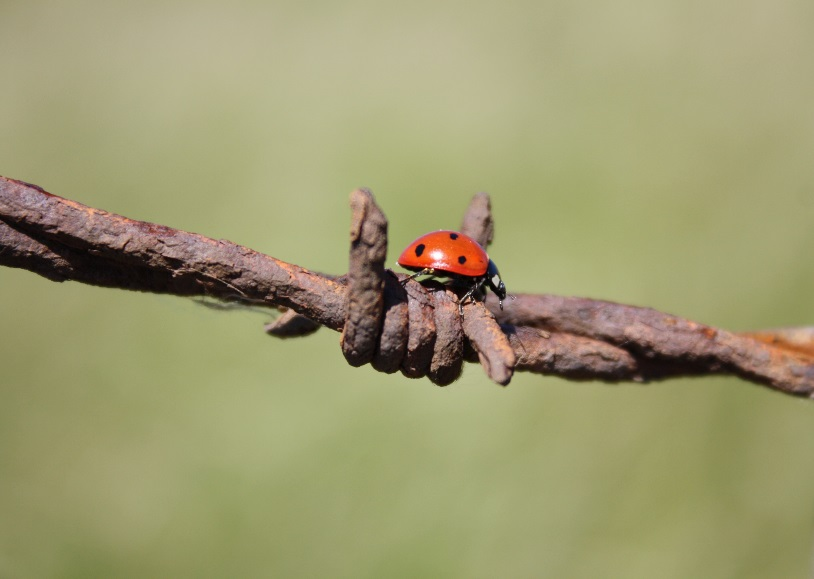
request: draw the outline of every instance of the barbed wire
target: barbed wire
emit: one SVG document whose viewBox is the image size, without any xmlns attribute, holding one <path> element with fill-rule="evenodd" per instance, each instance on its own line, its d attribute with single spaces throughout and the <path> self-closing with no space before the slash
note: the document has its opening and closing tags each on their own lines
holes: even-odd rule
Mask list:
<svg viewBox="0 0 814 579">
<path fill-rule="evenodd" d="M 422 284 L 384 268 L 387 251 L 387 219 L 367 189 L 352 192 L 349 274 L 337 277 L 311 271 L 230 242 L 123 217 L 53 195 L 34 185 L 0 176 L 0 265 L 26 269 L 55 281 L 76 281 L 93 285 L 146 292 L 214 298 L 282 309 L 285 313 L 265 328 L 269 334 L 280 337 L 305 336 L 322 326 L 341 332 L 341 350 L 351 366 L 369 365 L 385 374 L 399 371 L 411 378 L 428 377 L 434 384 L 448 385 L 460 376 L 464 361 L 479 362 L 491 379 L 505 386 L 517 370 L 580 380 L 648 382 L 672 377 L 730 374 L 793 396 L 814 398 L 814 328 L 800 328 L 736 334 L 651 309 L 589 299 L 540 294 L 518 294 L 500 310 L 493 295 L 482 301 L 467 301 L 459 316 L 457 288 L 430 281 Z M 464 216 L 461 231 L 486 247 L 492 239 L 494 227 L 488 195 L 475 195 Z"/>
</svg>

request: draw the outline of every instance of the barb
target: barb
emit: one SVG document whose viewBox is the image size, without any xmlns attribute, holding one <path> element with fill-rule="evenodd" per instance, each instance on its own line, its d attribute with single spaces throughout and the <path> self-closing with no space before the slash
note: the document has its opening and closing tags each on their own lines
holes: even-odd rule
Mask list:
<svg viewBox="0 0 814 579">
<path fill-rule="evenodd" d="M 514 371 L 528 371 L 579 380 L 646 381 L 682 376 L 732 374 L 796 397 L 814 396 L 814 331 L 807 329 L 735 334 L 648 309 L 594 300 L 546 295 L 519 295 L 501 311 L 494 298 L 466 305 L 462 324 L 453 291 L 437 284 L 399 283 L 404 276 L 383 269 L 387 223 L 369 191 L 354 192 L 350 275 L 336 278 L 281 261 L 236 244 L 112 214 L 52 195 L 33 185 L 0 177 L 0 265 L 27 269 L 54 281 L 72 281 L 130 290 L 234 300 L 236 294 L 248 301 L 289 310 L 266 330 L 276 336 L 307 335 L 320 325 L 342 332 L 342 349 L 350 364 L 369 363 L 380 372 L 400 371 L 410 377 L 426 376 L 441 386 L 457 379 L 463 361 L 479 361 L 493 380 L 505 385 Z M 476 195 L 464 219 L 463 231 L 486 245 L 492 239 L 493 223 L 487 194 Z"/>
<path fill-rule="evenodd" d="M 461 232 L 476 240 L 479 244 L 485 248 L 491 243 L 494 235 L 494 226 L 489 195 L 482 192 L 474 196 L 464 216 L 461 228 Z"/>
<path fill-rule="evenodd" d="M 385 272 L 384 265 L 387 253 L 387 219 L 375 203 L 369 190 L 361 189 L 353 192 L 350 199 L 352 214 L 350 259 L 346 310 L 347 316 L 341 339 L 343 353 L 350 366 L 360 366 L 371 361 L 374 355 L 383 313 L 384 297 L 383 293 Z"/>
</svg>

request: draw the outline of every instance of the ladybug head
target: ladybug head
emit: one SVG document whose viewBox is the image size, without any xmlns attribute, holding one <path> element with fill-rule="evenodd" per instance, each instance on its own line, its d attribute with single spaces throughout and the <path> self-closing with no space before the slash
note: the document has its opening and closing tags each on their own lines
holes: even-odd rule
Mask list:
<svg viewBox="0 0 814 579">
<path fill-rule="evenodd" d="M 497 267 L 493 261 L 489 259 L 487 270 L 485 275 L 487 284 L 496 295 L 499 298 L 500 308 L 503 309 L 503 300 L 507 297 L 506 288 L 504 283 L 500 277 Z"/>
</svg>

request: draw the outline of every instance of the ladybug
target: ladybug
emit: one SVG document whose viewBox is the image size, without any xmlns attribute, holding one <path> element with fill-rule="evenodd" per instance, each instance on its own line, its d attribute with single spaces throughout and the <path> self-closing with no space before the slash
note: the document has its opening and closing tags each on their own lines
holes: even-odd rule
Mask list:
<svg viewBox="0 0 814 579">
<path fill-rule="evenodd" d="M 462 305 L 470 296 L 474 300 L 475 295 L 487 286 L 495 293 L 499 300 L 500 308 L 503 309 L 503 301 L 506 297 L 506 289 L 496 266 L 481 246 L 473 239 L 465 234 L 448 230 L 440 230 L 423 235 L 415 240 L 405 249 L 397 260 L 398 264 L 408 270 L 416 272 L 404 281 L 423 275 L 451 278 L 456 283 L 470 285 L 469 290 L 459 301 L 459 313 L 463 315 Z"/>
</svg>

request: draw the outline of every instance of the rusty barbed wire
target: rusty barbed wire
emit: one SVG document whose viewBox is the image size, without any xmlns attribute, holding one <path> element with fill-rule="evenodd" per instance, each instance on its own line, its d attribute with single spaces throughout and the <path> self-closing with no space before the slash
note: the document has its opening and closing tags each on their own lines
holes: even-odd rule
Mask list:
<svg viewBox="0 0 814 579">
<path fill-rule="evenodd" d="M 352 366 L 369 364 L 378 371 L 427 378 L 439 385 L 451 384 L 460 374 L 464 361 L 478 361 L 493 381 L 506 385 L 515 371 L 527 371 L 575 380 L 628 381 L 645 382 L 669 377 L 730 374 L 793 396 L 814 397 L 814 331 L 807 328 L 736 334 L 649 309 L 596 300 L 548 295 L 518 295 L 501 311 L 492 295 L 483 302 L 467 302 L 460 318 L 455 290 L 432 281 L 421 285 L 383 267 L 387 251 L 387 220 L 369 191 L 361 189 L 351 194 L 352 220 L 349 274 L 337 277 L 307 270 L 230 242 L 123 217 L 50 194 L 36 185 L 0 177 L 0 265 L 26 269 L 57 282 L 71 280 L 105 287 L 244 302 L 285 309 L 285 313 L 265 328 L 268 333 L 281 337 L 309 335 L 321 325 L 341 332 L 341 351 Z M 460 230 L 485 246 L 491 241 L 494 226 L 487 194 L 479 194 L 472 200 Z"/>
</svg>

